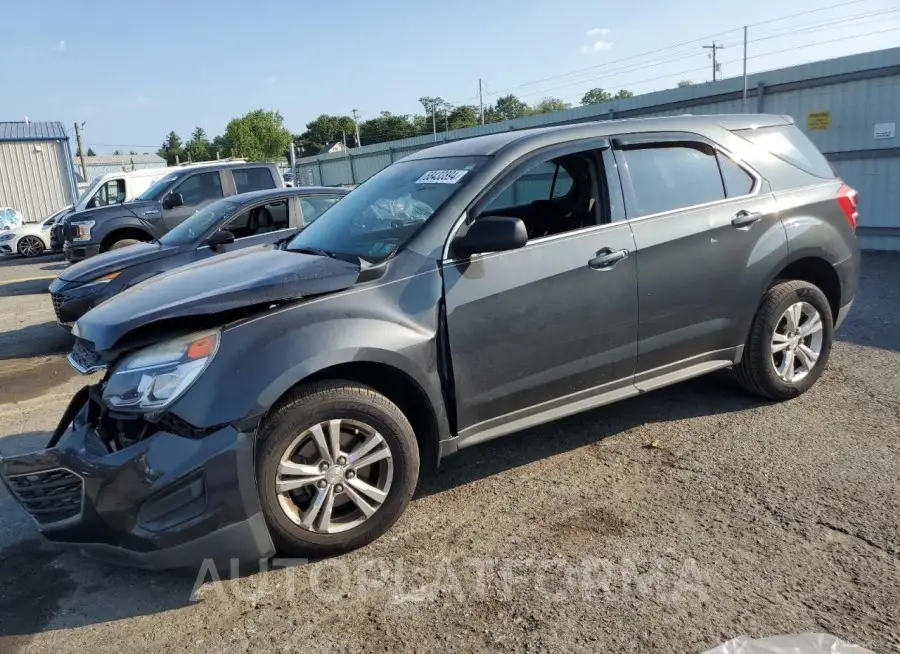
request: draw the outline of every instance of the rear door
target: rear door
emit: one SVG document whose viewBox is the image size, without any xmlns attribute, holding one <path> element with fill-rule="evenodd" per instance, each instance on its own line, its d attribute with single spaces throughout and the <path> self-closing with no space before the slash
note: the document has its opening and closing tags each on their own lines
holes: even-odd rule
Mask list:
<svg viewBox="0 0 900 654">
<path fill-rule="evenodd" d="M 715 367 L 733 359 L 746 339 L 749 321 L 759 302 L 758 294 L 776 262 L 787 257 L 786 237 L 767 183 L 751 168 L 710 141 L 696 134 L 635 134 L 612 140 L 624 188 L 628 218 L 636 240 L 640 318 L 636 386 L 648 379 L 687 368 Z"/>
<path fill-rule="evenodd" d="M 522 249 L 455 259 L 451 249 L 443 265 L 447 327 L 457 403 L 457 425 L 462 437 L 478 433 L 481 439 L 512 424 L 521 425 L 584 408 L 603 394 L 630 388 L 636 357 L 637 317 L 637 281 L 632 232 L 620 209 L 622 203 L 617 177 L 606 167 L 615 186 L 610 188 L 601 166 L 602 142 L 535 156 L 518 165 L 469 210 L 473 221 L 487 215 L 512 215 L 522 218 L 529 230 L 529 241 Z M 465 220 L 458 233 L 466 229 Z"/>
</svg>

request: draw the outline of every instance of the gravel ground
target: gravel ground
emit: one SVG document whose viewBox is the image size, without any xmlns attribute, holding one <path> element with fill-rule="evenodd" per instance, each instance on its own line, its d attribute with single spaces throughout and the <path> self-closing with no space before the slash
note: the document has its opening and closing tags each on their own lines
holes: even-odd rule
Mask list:
<svg viewBox="0 0 900 654">
<path fill-rule="evenodd" d="M 347 556 L 207 583 L 191 598 L 198 574 L 154 574 L 106 566 L 44 546 L 24 513 L 0 490 L 0 649 L 5 652 L 450 651 L 701 652 L 742 633 L 757 637 L 786 632 L 824 631 L 879 652 L 900 651 L 900 484 L 900 257 L 886 254 L 865 255 L 862 291 L 835 347 L 827 373 L 812 390 L 797 400 L 775 406 L 747 396 L 722 372 L 464 451 L 424 482 L 402 520 L 382 540 Z M 42 443 L 79 380 L 62 371 L 52 381 L 31 373 L 22 341 L 38 341 L 34 353 L 52 362 L 67 340 L 7 315 L 24 302 L 36 312 L 45 311 L 46 295 L 6 295 L 0 283 L 0 400 L 0 452 L 22 451 Z M 6 401 L 6 392 L 29 378 L 34 397 Z"/>
</svg>

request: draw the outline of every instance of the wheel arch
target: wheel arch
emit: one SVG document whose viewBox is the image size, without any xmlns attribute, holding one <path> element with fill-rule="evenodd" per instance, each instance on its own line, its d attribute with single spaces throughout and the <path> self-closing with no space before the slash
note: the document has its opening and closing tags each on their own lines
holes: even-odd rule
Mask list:
<svg viewBox="0 0 900 654">
<path fill-rule="evenodd" d="M 411 373 L 393 362 L 370 358 L 362 360 L 351 360 L 328 364 L 313 371 L 306 370 L 304 375 L 281 392 L 271 403 L 259 421 L 260 425 L 286 403 L 302 388 L 312 383 L 324 381 L 342 381 L 356 383 L 369 387 L 385 396 L 401 410 L 412 425 L 420 451 L 420 459 L 425 469 L 432 469 L 438 466 L 442 430 L 438 413 L 427 392 Z"/>
<path fill-rule="evenodd" d="M 833 265 L 821 257 L 807 256 L 795 260 L 789 263 L 776 274 L 771 283 L 787 280 L 794 280 L 805 281 L 818 287 L 825 295 L 829 303 L 833 320 L 837 321 L 838 313 L 841 306 L 841 284 L 839 276 Z"/>
<path fill-rule="evenodd" d="M 111 245 L 117 241 L 130 238 L 142 241 L 150 241 L 153 237 L 149 232 L 139 227 L 132 225 L 127 225 L 115 228 L 107 234 L 102 239 L 100 248 L 102 253 L 107 251 Z"/>
</svg>

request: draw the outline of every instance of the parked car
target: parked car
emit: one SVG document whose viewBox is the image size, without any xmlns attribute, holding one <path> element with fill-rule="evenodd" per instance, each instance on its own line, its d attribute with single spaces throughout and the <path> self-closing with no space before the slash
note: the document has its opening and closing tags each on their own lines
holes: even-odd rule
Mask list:
<svg viewBox="0 0 900 654">
<path fill-rule="evenodd" d="M 171 173 L 172 169 L 163 166 L 156 168 L 114 172 L 105 174 L 94 179 L 86 186 L 74 204 L 68 208 L 70 213 L 82 212 L 86 210 L 120 204 L 135 199 L 151 185 L 163 177 Z M 59 225 L 52 229 L 50 235 L 50 248 L 55 251 L 62 252 L 64 244 L 64 224 L 61 220 Z"/>
<path fill-rule="evenodd" d="M 50 231 L 58 219 L 69 212 L 70 207 L 63 207 L 39 223 L 24 223 L 20 226 L 4 231 L 0 231 L 0 254 L 11 255 L 17 255 L 29 258 L 39 256 L 50 248 Z"/>
<path fill-rule="evenodd" d="M 24 220 L 21 214 L 17 211 L 9 207 L 0 207 L 0 231 L 6 231 L 20 226 L 24 224 Z"/>
<path fill-rule="evenodd" d="M 75 264 L 62 271 L 49 287 L 58 322 L 68 328 L 88 310 L 118 293 L 160 273 L 219 254 L 227 253 L 247 247 L 274 243 L 287 237 L 311 223 L 333 204 L 348 193 L 347 188 L 307 187 L 303 188 L 280 188 L 251 192 L 224 198 L 200 209 L 157 241 L 109 251 Z"/>
<path fill-rule="evenodd" d="M 858 282 L 857 197 L 787 116 L 735 115 L 609 121 L 500 133 L 448 143 L 411 154 L 368 180 L 280 248 L 246 248 L 154 277 L 90 310 L 73 326 L 77 341 L 68 359 L 80 372 L 106 370 L 102 382 L 75 395 L 46 449 L 0 460 L 2 477 L 48 539 L 120 560 L 155 567 L 190 565 L 201 559 L 260 558 L 271 555 L 326 556 L 362 546 L 386 531 L 401 516 L 421 474 L 442 458 L 478 443 L 717 370 L 731 367 L 746 390 L 774 401 L 795 398 L 815 384 L 828 360 L 835 330 L 851 308 Z"/>
<path fill-rule="evenodd" d="M 133 201 L 78 212 L 66 217 L 64 223 L 64 254 L 68 261 L 75 262 L 110 250 L 157 239 L 181 223 L 195 211 L 221 198 L 256 190 L 283 188 L 283 183 L 274 164 L 237 162 L 206 162 L 167 170 L 167 174 L 152 184 Z"/>
</svg>

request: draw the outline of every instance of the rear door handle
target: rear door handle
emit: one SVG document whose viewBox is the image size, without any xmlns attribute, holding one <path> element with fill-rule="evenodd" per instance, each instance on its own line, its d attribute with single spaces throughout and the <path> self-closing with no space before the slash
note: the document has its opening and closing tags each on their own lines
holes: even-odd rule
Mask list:
<svg viewBox="0 0 900 654">
<path fill-rule="evenodd" d="M 604 248 L 595 253 L 594 257 L 588 261 L 588 265 L 591 269 L 598 270 L 611 270 L 620 261 L 628 257 L 630 252 L 626 249 L 614 250 L 610 248 Z"/>
<path fill-rule="evenodd" d="M 749 212 L 745 210 L 741 210 L 734 215 L 731 220 L 732 225 L 737 228 L 748 227 L 763 218 L 762 213 L 758 212 Z"/>
</svg>

